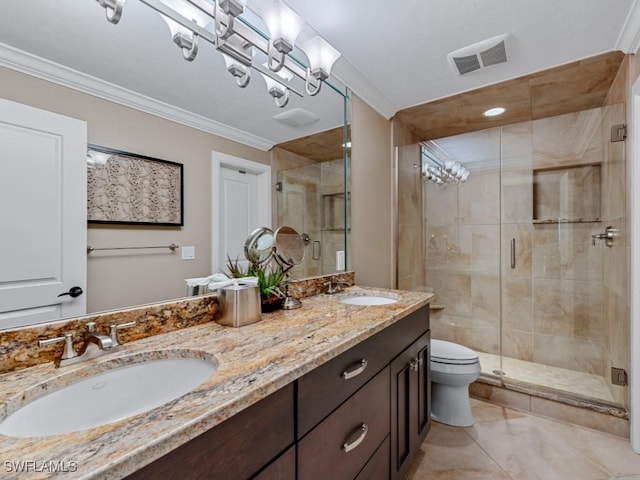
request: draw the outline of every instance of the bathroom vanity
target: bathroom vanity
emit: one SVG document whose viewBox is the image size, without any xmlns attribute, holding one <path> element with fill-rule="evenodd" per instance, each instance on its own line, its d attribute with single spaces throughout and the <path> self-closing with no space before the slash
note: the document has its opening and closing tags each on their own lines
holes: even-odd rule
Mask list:
<svg viewBox="0 0 640 480">
<path fill-rule="evenodd" d="M 194 477 L 237 479 L 250 478 L 264 467 L 257 478 L 300 479 L 391 479 L 401 478 L 429 429 L 429 307 L 422 307 L 370 338 L 358 344 L 244 411 L 128 477 L 133 480 L 180 477 L 186 464 Z M 297 477 L 295 464 L 297 450 Z"/>
<path fill-rule="evenodd" d="M 395 298 L 394 304 L 365 306 L 341 303 L 340 298 L 369 294 L 372 290 L 353 286 L 344 294 L 306 297 L 300 309 L 266 314 L 261 322 L 241 328 L 230 328 L 210 323 L 125 344 L 126 350 L 112 355 L 121 358 L 161 352 L 184 356 L 197 351 L 215 357 L 219 369 L 204 383 L 177 400 L 144 413 L 97 428 L 45 438 L 40 440 L 0 437 L 3 459 L 65 459 L 77 462 L 77 471 L 65 474 L 65 478 L 146 478 L 302 479 L 401 479 L 430 425 L 429 386 L 429 293 L 375 290 Z M 58 378 L 81 373 L 107 360 L 95 359 L 65 374 L 47 364 L 0 376 L 0 397 L 6 410 L 15 410 L 16 393 L 34 384 L 65 383 Z"/>
</svg>

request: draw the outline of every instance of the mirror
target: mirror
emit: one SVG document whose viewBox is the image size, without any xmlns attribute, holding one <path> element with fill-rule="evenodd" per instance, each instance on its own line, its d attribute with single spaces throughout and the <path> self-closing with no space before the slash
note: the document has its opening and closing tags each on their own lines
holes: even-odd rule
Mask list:
<svg viewBox="0 0 640 480">
<path fill-rule="evenodd" d="M 274 235 L 272 230 L 266 227 L 260 227 L 251 232 L 244 245 L 245 258 L 252 264 L 259 265 L 267 262 L 272 257 L 274 246 Z"/>
<path fill-rule="evenodd" d="M 211 155 L 215 151 L 272 166 L 273 226 L 289 225 L 312 239 L 302 263 L 291 270 L 295 278 L 336 271 L 334 250 L 347 252 L 347 228 L 339 232 L 322 232 L 322 210 L 343 210 L 338 201 L 321 200 L 321 195 L 332 195 L 333 178 L 341 178 L 341 190 L 345 193 L 347 133 L 345 114 L 349 103 L 346 87 L 332 77 L 316 97 L 292 95 L 286 108 L 277 108 L 260 75 L 256 73 L 246 88 L 238 88 L 221 55 L 202 44 L 196 60 L 187 63 L 171 39 L 166 22 L 140 2 L 128 2 L 120 24 L 112 25 L 104 19 L 104 9 L 96 2 L 75 2 L 72 9 L 60 8 L 58 2 L 4 0 L 0 42 L 11 48 L 13 69 L 0 67 L 3 98 L 87 122 L 89 143 L 184 164 L 184 227 L 90 225 L 87 243 L 97 249 L 87 257 L 87 314 L 180 298 L 188 294 L 184 279 L 212 275 L 212 208 L 218 197 L 211 184 Z M 288 179 L 305 175 L 303 168 L 313 169 L 318 178 L 313 195 L 316 199 L 312 210 L 294 209 L 293 197 L 308 186 Z M 279 174 L 291 202 L 285 208 L 276 189 Z M 157 249 L 98 251 L 104 247 L 136 247 L 151 246 Z M 37 35 L 24 27 L 24 17 L 41 26 Z M 178 244 L 176 251 L 157 246 Z M 241 248 L 248 232 L 244 231 L 238 244 Z M 34 72 L 33 76 L 20 72 Z"/>
<path fill-rule="evenodd" d="M 303 240 L 296 230 L 288 226 L 284 226 L 277 229 L 274 236 L 274 240 L 276 258 L 286 271 L 302 262 L 305 255 L 305 245 Z"/>
<path fill-rule="evenodd" d="M 275 242 L 275 251 L 276 260 L 283 268 L 283 270 L 286 274 L 285 289 L 285 297 L 282 303 L 282 308 L 288 310 L 300 308 L 302 304 L 300 300 L 290 296 L 289 291 L 289 284 L 291 280 L 290 270 L 294 267 L 302 262 L 305 255 L 305 243 L 301 235 L 295 230 L 288 226 L 284 226 L 277 229 L 274 236 Z"/>
</svg>

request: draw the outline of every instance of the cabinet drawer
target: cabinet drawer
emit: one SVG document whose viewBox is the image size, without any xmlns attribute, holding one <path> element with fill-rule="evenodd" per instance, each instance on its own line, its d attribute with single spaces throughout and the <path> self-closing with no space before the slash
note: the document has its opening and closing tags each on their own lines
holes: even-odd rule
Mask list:
<svg viewBox="0 0 640 480">
<path fill-rule="evenodd" d="M 390 385 L 389 367 L 387 367 L 316 427 L 298 443 L 298 480 L 325 480 L 329 477 L 333 480 L 353 480 L 389 433 Z"/>
<path fill-rule="evenodd" d="M 390 440 L 388 435 L 382 444 L 378 448 L 374 454 L 362 470 L 358 475 L 355 480 L 389 480 L 390 468 L 390 460 L 389 456 L 390 450 Z"/>
<path fill-rule="evenodd" d="M 304 435 L 389 363 L 390 358 L 384 355 L 384 335 L 375 335 L 307 374 L 298 380 L 298 439 Z"/>
<path fill-rule="evenodd" d="M 162 480 L 193 478 L 229 480 L 243 480 L 251 477 L 280 453 L 293 444 L 294 438 L 293 411 L 293 384 L 290 384 L 248 408 L 127 477 L 128 480 Z"/>
<path fill-rule="evenodd" d="M 380 332 L 298 379 L 298 428 L 297 438 L 301 438 L 391 361 L 396 356 L 429 328 L 429 311 L 427 305 Z M 366 360 L 366 367 L 362 364 Z"/>
<path fill-rule="evenodd" d="M 252 479 L 255 480 L 295 480 L 296 476 L 295 463 L 296 463 L 295 448 L 296 447 L 292 446 L 276 460 Z"/>
</svg>

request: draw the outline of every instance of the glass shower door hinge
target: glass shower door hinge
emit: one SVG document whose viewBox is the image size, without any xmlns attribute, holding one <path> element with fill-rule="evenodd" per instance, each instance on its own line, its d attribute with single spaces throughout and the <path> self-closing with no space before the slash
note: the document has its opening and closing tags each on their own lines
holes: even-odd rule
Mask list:
<svg viewBox="0 0 640 480">
<path fill-rule="evenodd" d="M 627 128 L 625 124 L 618 124 L 611 127 L 611 142 L 619 142 L 625 140 L 627 136 Z"/>
<path fill-rule="evenodd" d="M 611 367 L 611 382 L 613 385 L 626 386 L 627 384 L 627 374 L 625 370 L 620 368 Z"/>
</svg>

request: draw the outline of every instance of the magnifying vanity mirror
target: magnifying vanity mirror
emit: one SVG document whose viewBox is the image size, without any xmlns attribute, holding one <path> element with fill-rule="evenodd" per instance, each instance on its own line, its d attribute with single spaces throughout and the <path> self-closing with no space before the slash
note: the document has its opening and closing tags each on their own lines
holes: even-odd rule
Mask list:
<svg viewBox="0 0 640 480">
<path fill-rule="evenodd" d="M 302 236 L 295 230 L 288 226 L 284 226 L 277 229 L 274 236 L 274 241 L 276 257 L 277 261 L 287 270 L 288 270 L 299 264 L 303 261 L 305 254 L 305 245 Z"/>
<path fill-rule="evenodd" d="M 274 247 L 274 235 L 272 230 L 266 227 L 260 227 L 251 232 L 245 243 L 244 248 L 245 257 L 251 264 L 258 265 L 264 264 L 272 258 Z"/>
<path fill-rule="evenodd" d="M 304 259 L 305 253 L 305 243 L 302 236 L 295 230 L 288 226 L 282 226 L 276 230 L 274 235 L 275 255 L 276 261 L 282 266 L 283 270 L 286 274 L 285 287 L 285 297 L 282 303 L 282 308 L 286 310 L 301 308 L 301 301 L 289 295 L 290 270 L 297 265 L 301 264 Z"/>
</svg>

